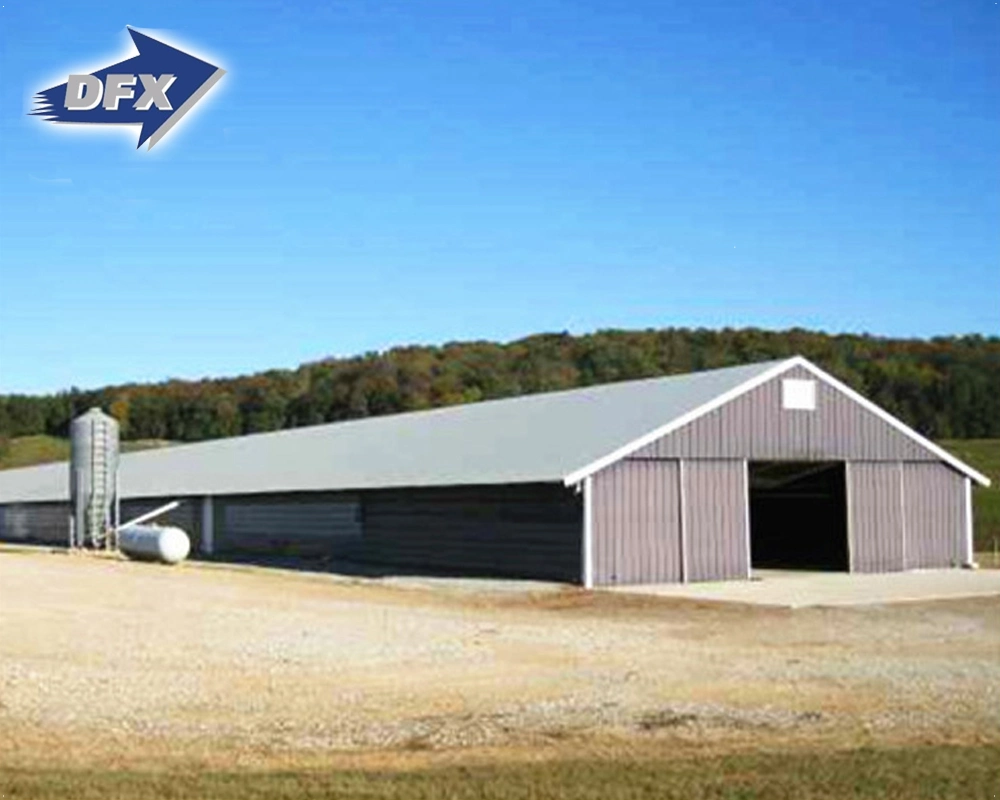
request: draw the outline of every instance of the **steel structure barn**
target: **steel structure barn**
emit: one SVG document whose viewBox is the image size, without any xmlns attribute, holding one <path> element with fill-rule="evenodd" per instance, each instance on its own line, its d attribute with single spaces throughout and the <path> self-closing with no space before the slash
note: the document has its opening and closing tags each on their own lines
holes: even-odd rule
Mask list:
<svg viewBox="0 0 1000 800">
<path fill-rule="evenodd" d="M 200 553 L 316 556 L 371 565 L 388 571 L 437 572 L 550 579 L 594 585 L 748 578 L 753 565 L 872 572 L 964 565 L 972 561 L 971 482 L 988 485 L 986 478 L 802 357 L 771 362 L 224 439 L 123 455 L 120 470 L 123 520 L 174 498 L 185 502 L 165 520 L 189 531 Z M 68 528 L 68 475 L 65 463 L 0 472 L 0 538 L 63 544 Z"/>
</svg>

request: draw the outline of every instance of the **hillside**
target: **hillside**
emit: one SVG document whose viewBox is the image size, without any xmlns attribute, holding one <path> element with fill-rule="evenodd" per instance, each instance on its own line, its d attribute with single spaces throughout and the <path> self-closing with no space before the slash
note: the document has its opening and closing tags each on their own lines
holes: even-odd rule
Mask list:
<svg viewBox="0 0 1000 800">
<path fill-rule="evenodd" d="M 0 470 L 68 460 L 70 453 L 69 439 L 40 434 L 15 438 L 0 444 Z M 129 452 L 159 447 L 168 446 L 171 442 L 156 440 L 138 440 L 121 442 L 122 452 Z"/>
<path fill-rule="evenodd" d="M 939 444 L 990 478 L 992 484 L 989 488 L 975 487 L 973 493 L 975 528 L 975 551 L 992 553 L 995 549 L 1000 550 L 1000 439 L 982 439 L 980 440 L 942 440 Z M 1000 561 L 993 565 L 1000 568 Z"/>
<path fill-rule="evenodd" d="M 542 334 L 504 344 L 478 341 L 431 346 L 409 346 L 347 358 L 333 358 L 287 370 L 274 370 L 243 377 L 112 386 L 86 391 L 74 389 L 49 396 L 0 395 L 0 439 L 41 434 L 66 436 L 70 419 L 93 405 L 102 407 L 121 421 L 123 439 L 193 441 L 629 379 L 681 373 L 801 354 L 825 368 L 922 433 L 935 438 L 1000 438 L 1000 337 L 974 336 L 930 339 L 889 339 L 863 335 L 836 335 L 798 330 L 772 332 L 755 329 L 694 330 L 672 329 L 635 331 L 609 330 L 586 335 Z"/>
</svg>

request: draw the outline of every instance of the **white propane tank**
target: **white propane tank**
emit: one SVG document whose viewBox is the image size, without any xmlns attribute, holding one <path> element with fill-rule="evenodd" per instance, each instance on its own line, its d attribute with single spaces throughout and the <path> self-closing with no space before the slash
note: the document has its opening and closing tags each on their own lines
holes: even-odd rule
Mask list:
<svg viewBox="0 0 1000 800">
<path fill-rule="evenodd" d="M 129 557 L 141 560 L 155 560 L 170 564 L 176 564 L 185 559 L 190 551 L 190 541 L 188 535 L 182 529 L 175 527 L 148 525 L 132 525 L 121 529 L 118 534 L 119 549 Z"/>
</svg>

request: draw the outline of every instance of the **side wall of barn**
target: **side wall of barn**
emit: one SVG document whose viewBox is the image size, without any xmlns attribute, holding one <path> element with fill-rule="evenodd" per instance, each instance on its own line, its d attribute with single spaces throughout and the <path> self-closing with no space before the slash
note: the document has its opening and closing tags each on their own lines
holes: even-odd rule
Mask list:
<svg viewBox="0 0 1000 800">
<path fill-rule="evenodd" d="M 0 505 L 0 541 L 67 546 L 69 539 L 71 509 L 68 502 L 41 502 L 37 503 L 14 503 Z"/>
<path fill-rule="evenodd" d="M 180 527 L 192 536 L 192 556 L 209 553 L 221 557 L 301 557 L 354 562 L 378 572 L 444 572 L 577 582 L 581 580 L 583 514 L 581 494 L 559 484 L 500 485 L 393 489 L 358 492 L 317 492 L 181 498 L 180 506 L 155 521 Z M 0 506 L 0 539 L 63 545 L 67 544 L 69 506 L 65 503 L 37 503 Z M 124 522 L 163 504 L 163 498 L 122 500 L 120 517 Z"/>
<path fill-rule="evenodd" d="M 581 577 L 583 511 L 581 495 L 559 484 L 517 484 L 368 491 L 362 494 L 363 522 L 362 551 L 365 562 L 411 571 L 438 570 L 463 573 L 578 582 Z"/>
</svg>

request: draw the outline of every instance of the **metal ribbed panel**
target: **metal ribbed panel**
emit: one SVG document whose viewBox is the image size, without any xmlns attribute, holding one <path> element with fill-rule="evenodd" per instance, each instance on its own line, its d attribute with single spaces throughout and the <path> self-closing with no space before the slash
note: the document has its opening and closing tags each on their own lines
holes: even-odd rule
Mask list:
<svg viewBox="0 0 1000 800">
<path fill-rule="evenodd" d="M 964 558 L 965 537 L 964 478 L 946 466 L 939 464 L 908 463 L 903 465 L 906 530 L 906 560 L 908 568 L 933 567 L 945 567 L 961 564 Z"/>
<path fill-rule="evenodd" d="M 744 578 L 748 575 L 750 555 L 747 548 L 746 469 L 743 461 L 729 460 L 686 460 L 683 467 L 684 481 L 684 540 L 686 556 L 687 580 L 696 581 Z"/>
<path fill-rule="evenodd" d="M 847 479 L 848 513 L 852 572 L 877 572 L 896 571 L 904 568 L 904 551 L 902 478 L 901 465 L 897 463 L 852 462 L 847 465 Z"/>
<path fill-rule="evenodd" d="M 300 495 L 250 496 L 218 499 L 215 507 L 216 526 L 214 544 L 214 552 L 267 553 L 273 555 L 295 555 L 352 557 L 356 555 L 361 536 L 361 516 L 359 499 L 353 495 L 312 493 Z"/>
<path fill-rule="evenodd" d="M 642 461 L 626 460 L 613 465 L 595 475 L 593 479 L 593 541 L 594 581 L 596 585 L 660 582 L 676 582 L 682 580 L 680 526 L 680 499 L 679 466 L 677 461 Z"/>
<path fill-rule="evenodd" d="M 369 563 L 403 568 L 410 573 L 431 570 L 458 571 L 477 574 L 578 582 L 582 580 L 581 538 L 583 523 L 582 495 L 559 484 L 517 484 L 506 486 L 439 487 L 363 492 L 363 517 L 362 558 Z"/>
<path fill-rule="evenodd" d="M 0 539 L 8 541 L 64 545 L 68 544 L 70 507 L 69 503 L 31 503 L 29 504 L 11 504 L 0 507 Z"/>
<path fill-rule="evenodd" d="M 677 458 L 747 458 L 753 460 L 851 460 L 935 461 L 936 457 L 880 418 L 801 368 L 795 368 L 739 397 L 633 454 L 634 457 Z M 816 409 L 811 411 L 782 409 L 781 382 L 789 377 L 816 381 Z"/>
</svg>

